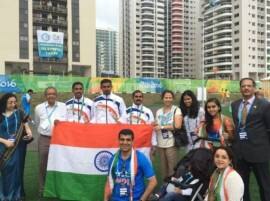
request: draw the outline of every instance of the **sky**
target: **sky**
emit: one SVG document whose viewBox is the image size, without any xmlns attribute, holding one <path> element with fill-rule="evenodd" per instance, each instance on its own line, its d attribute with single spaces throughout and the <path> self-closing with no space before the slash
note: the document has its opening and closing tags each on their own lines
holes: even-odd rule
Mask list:
<svg viewBox="0 0 270 201">
<path fill-rule="evenodd" d="M 119 8 L 119 0 L 96 0 L 96 27 L 99 28 L 109 28 L 117 31 L 118 29 L 118 24 L 119 18 L 118 20 Z"/>
</svg>

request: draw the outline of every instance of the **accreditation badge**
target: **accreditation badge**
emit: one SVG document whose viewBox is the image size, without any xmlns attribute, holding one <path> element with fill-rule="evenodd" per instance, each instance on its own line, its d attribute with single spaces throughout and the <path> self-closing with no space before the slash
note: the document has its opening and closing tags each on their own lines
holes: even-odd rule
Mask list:
<svg viewBox="0 0 270 201">
<path fill-rule="evenodd" d="M 245 128 L 240 128 L 239 131 L 239 136 L 240 140 L 248 140 L 247 132 L 246 132 Z"/>
</svg>

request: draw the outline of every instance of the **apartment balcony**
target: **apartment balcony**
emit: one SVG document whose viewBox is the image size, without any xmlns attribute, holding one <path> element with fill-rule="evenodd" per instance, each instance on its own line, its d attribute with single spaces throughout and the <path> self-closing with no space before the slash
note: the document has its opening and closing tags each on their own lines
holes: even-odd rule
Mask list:
<svg viewBox="0 0 270 201">
<path fill-rule="evenodd" d="M 207 64 L 204 65 L 205 68 L 214 67 L 223 66 L 227 65 L 228 66 L 232 66 L 232 62 L 230 61 L 226 61 L 222 62 L 215 62 Z"/>
<path fill-rule="evenodd" d="M 65 28 L 67 25 L 67 21 L 63 20 L 60 20 L 48 18 L 35 18 L 34 16 L 33 21 L 33 22 L 37 24 L 52 25 L 64 26 Z"/>
<path fill-rule="evenodd" d="M 213 44 L 224 41 L 232 41 L 232 37 L 223 37 L 225 38 L 220 38 L 208 41 L 206 41 L 205 40 L 204 45 Z"/>
<path fill-rule="evenodd" d="M 232 45 L 229 43 L 224 43 L 226 44 L 221 44 L 215 45 L 209 48 L 205 48 L 204 51 L 206 53 L 210 51 L 216 51 L 220 50 L 221 52 L 221 50 L 230 49 L 232 48 Z"/>
<path fill-rule="evenodd" d="M 33 8 L 34 12 L 36 9 L 36 11 L 47 12 L 52 13 L 50 12 L 54 13 L 67 14 L 67 8 L 63 7 L 58 7 L 43 5 L 35 3 L 33 3 Z"/>
<path fill-rule="evenodd" d="M 149 12 L 154 12 L 154 5 L 152 4 L 146 4 L 142 3 L 141 11 L 144 12 L 151 11 Z"/>
<path fill-rule="evenodd" d="M 153 52 L 151 53 L 143 53 L 141 54 L 143 58 L 144 57 L 152 57 L 154 53 Z"/>
<path fill-rule="evenodd" d="M 183 8 L 180 6 L 172 6 L 172 12 L 181 12 L 182 13 L 183 12 Z"/>
<path fill-rule="evenodd" d="M 203 14 L 207 15 L 211 13 L 214 13 L 219 14 L 218 11 L 219 13 L 222 9 L 223 11 L 227 9 L 232 9 L 232 4 L 233 3 L 229 2 L 226 4 L 221 5 L 223 6 L 219 6 L 213 9 L 211 9 L 205 8 L 203 9 L 207 11 Z"/>
<path fill-rule="evenodd" d="M 172 32 L 179 32 L 179 31 L 183 30 L 183 26 L 181 25 L 176 24 L 172 24 L 171 26 L 172 30 Z"/>
<path fill-rule="evenodd" d="M 182 31 L 178 30 L 179 31 L 175 31 L 171 34 L 171 38 L 180 37 L 182 37 L 183 36 Z"/>
<path fill-rule="evenodd" d="M 181 6 L 182 8 L 183 4 L 181 1 L 172 1 L 172 5 L 171 3 L 172 7 L 175 6 Z"/>
<path fill-rule="evenodd" d="M 183 13 L 182 13 L 178 11 L 176 12 L 172 12 L 171 17 L 172 15 L 172 18 L 176 17 L 183 18 Z"/>
<path fill-rule="evenodd" d="M 179 29 L 175 30 L 175 29 L 172 31 L 171 38 L 176 37 L 182 37 L 183 36 L 182 32 L 183 31 Z"/>
<path fill-rule="evenodd" d="M 183 41 L 183 38 L 178 36 L 174 37 L 176 36 L 172 36 L 171 38 L 171 42 L 175 42 L 174 41 L 176 42 Z"/>
<path fill-rule="evenodd" d="M 229 70 L 219 70 L 215 72 L 213 71 L 204 72 L 204 75 L 207 76 L 213 75 L 213 79 L 214 78 L 219 76 L 220 77 L 227 77 L 229 75 L 231 75 L 233 73 L 232 69 L 227 69 Z M 227 73 L 228 75 L 226 76 L 226 75 Z M 223 75 L 225 76 L 220 76 Z"/>
<path fill-rule="evenodd" d="M 153 66 L 142 66 L 141 71 L 145 72 L 144 73 L 148 72 L 152 72 L 153 73 L 155 66 L 154 68 L 154 64 Z"/>
<path fill-rule="evenodd" d="M 176 46 L 172 47 L 172 51 L 171 49 L 172 54 L 178 54 L 183 52 L 183 46 Z"/>
<path fill-rule="evenodd" d="M 141 22 L 144 23 L 148 23 L 146 22 L 150 23 L 153 23 L 154 19 L 152 18 L 150 18 L 142 17 Z"/>
<path fill-rule="evenodd" d="M 222 54 L 209 56 L 205 56 L 205 58 L 204 56 L 205 60 L 212 59 L 216 59 L 228 57 L 226 58 L 232 58 L 232 53 L 226 53 Z"/>
<path fill-rule="evenodd" d="M 142 22 L 141 27 L 148 27 L 153 28 L 154 24 L 155 23 L 143 23 Z"/>
<path fill-rule="evenodd" d="M 145 50 L 153 50 L 154 48 L 155 47 L 150 47 L 146 46 L 148 47 L 143 47 L 140 49 Z"/>
<path fill-rule="evenodd" d="M 144 34 L 143 36 L 142 34 L 142 39 L 153 39 L 154 35 L 150 34 Z M 152 32 L 151 31 L 151 33 L 152 33 Z"/>
<path fill-rule="evenodd" d="M 142 34 L 148 34 L 146 33 L 150 34 L 153 34 L 154 32 L 154 30 L 142 30 Z M 153 36 L 152 35 L 152 37 L 153 37 Z M 145 37 L 144 36 L 144 38 L 145 38 Z"/>
<path fill-rule="evenodd" d="M 154 13 L 152 12 L 142 12 L 142 18 L 144 18 L 151 17 L 149 18 L 153 19 Z"/>
<path fill-rule="evenodd" d="M 150 0 L 142 0 L 141 2 L 142 8 L 145 7 L 154 7 L 154 2 Z"/>
<path fill-rule="evenodd" d="M 182 24 L 183 23 L 183 19 L 179 17 L 174 17 L 171 19 L 172 23 L 177 23 L 178 22 Z"/>
<path fill-rule="evenodd" d="M 218 14 L 220 15 L 210 17 L 206 19 L 206 21 L 211 20 L 213 21 L 218 19 L 221 18 L 227 18 L 232 17 L 232 12 L 224 12 L 226 13 Z"/>
</svg>

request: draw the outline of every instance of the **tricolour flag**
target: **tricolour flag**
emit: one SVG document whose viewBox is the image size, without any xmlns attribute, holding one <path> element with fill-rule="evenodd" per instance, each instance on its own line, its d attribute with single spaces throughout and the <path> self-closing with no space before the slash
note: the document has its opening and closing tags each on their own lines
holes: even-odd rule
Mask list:
<svg viewBox="0 0 270 201">
<path fill-rule="evenodd" d="M 152 127 L 148 125 L 143 125 L 103 124 L 84 124 L 61 122 L 54 129 L 49 152 L 45 189 L 44 193 L 45 197 L 51 197 L 58 198 L 62 200 L 91 201 L 102 201 L 103 197 L 104 187 L 108 170 L 108 163 L 113 154 L 119 149 L 118 139 L 118 134 L 120 130 L 128 128 L 132 129 L 135 135 L 134 146 L 137 149 L 149 155 L 151 144 Z"/>
</svg>

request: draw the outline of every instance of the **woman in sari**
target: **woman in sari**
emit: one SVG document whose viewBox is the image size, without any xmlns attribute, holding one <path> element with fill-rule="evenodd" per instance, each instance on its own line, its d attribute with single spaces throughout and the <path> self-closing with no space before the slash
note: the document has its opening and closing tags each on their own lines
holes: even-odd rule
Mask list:
<svg viewBox="0 0 270 201">
<path fill-rule="evenodd" d="M 221 145 L 225 146 L 230 145 L 233 139 L 234 135 L 234 126 L 232 121 L 231 118 L 230 118 L 226 116 L 221 113 L 221 105 L 218 99 L 214 98 L 209 98 L 211 99 L 208 99 L 205 105 L 205 121 L 201 128 L 200 127 L 199 137 L 206 138 L 206 140 L 202 140 L 197 143 L 196 146 L 204 147 L 209 148 L 217 147 Z"/>
<path fill-rule="evenodd" d="M 6 93 L 0 100 L 0 170 L 1 174 L 0 179 L 0 201 L 18 201 L 22 200 L 24 196 L 23 179 L 24 166 L 26 150 L 26 145 L 28 140 L 32 139 L 32 133 L 27 123 L 24 123 L 24 113 L 20 110 L 17 109 L 17 99 L 15 95 L 10 93 Z M 23 136 L 23 131 L 25 127 L 25 136 Z"/>
</svg>

